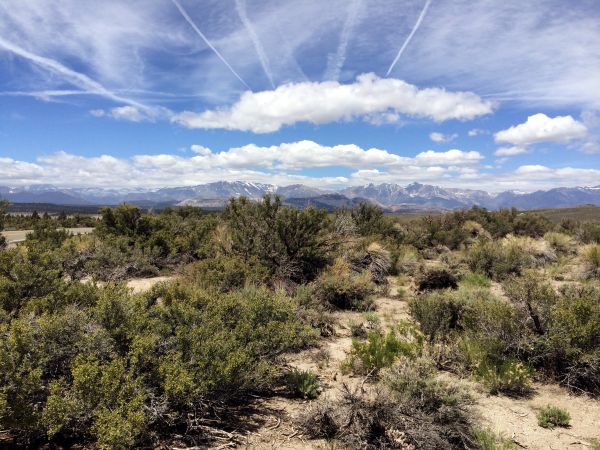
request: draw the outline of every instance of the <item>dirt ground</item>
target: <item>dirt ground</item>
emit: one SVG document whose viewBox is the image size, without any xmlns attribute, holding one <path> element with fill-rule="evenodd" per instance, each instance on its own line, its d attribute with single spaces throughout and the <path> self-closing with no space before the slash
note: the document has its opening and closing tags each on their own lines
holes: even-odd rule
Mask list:
<svg viewBox="0 0 600 450">
<path fill-rule="evenodd" d="M 148 290 L 152 288 L 156 283 L 168 281 L 175 279 L 175 276 L 156 276 L 158 277 L 145 278 L 141 278 L 131 279 L 127 281 L 127 286 L 132 289 L 134 293 L 140 293 Z"/>
</svg>

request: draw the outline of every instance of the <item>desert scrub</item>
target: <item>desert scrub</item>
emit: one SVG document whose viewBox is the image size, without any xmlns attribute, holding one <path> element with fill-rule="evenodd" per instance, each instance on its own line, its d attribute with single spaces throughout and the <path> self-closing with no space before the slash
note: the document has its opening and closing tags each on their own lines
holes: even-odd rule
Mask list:
<svg viewBox="0 0 600 450">
<path fill-rule="evenodd" d="M 456 276 L 446 267 L 435 267 L 433 268 L 429 268 L 422 271 L 417 274 L 415 281 L 418 291 L 429 291 L 443 289 L 456 289 L 458 286 L 458 281 Z"/>
<path fill-rule="evenodd" d="M 421 354 L 423 347 L 423 335 L 415 328 L 407 322 L 403 322 L 386 333 L 376 332 L 372 331 L 368 333 L 366 340 L 354 339 L 349 353 L 342 365 L 343 371 L 359 374 L 375 373 L 383 368 L 391 366 L 400 356 L 412 357 L 416 357 Z"/>
<path fill-rule="evenodd" d="M 317 298 L 324 304 L 335 308 L 367 311 L 372 307 L 373 303 L 371 296 L 375 293 L 376 289 L 369 272 L 365 272 L 358 274 L 352 271 L 346 262 L 338 258 L 334 264 L 321 274 L 317 280 L 313 283 L 314 293 Z"/>
<path fill-rule="evenodd" d="M 267 280 L 267 269 L 262 266 L 258 261 L 245 261 L 243 258 L 235 256 L 220 256 L 195 262 L 187 266 L 184 271 L 184 276 L 200 287 L 207 290 L 214 290 L 218 292 L 228 292 L 248 286 L 257 286 L 263 283 Z"/>
<path fill-rule="evenodd" d="M 453 408 L 459 405 L 464 405 L 471 402 L 468 393 L 458 385 L 445 382 L 436 378 L 437 371 L 429 357 L 401 357 L 394 365 L 384 371 L 382 375 L 382 382 L 394 395 L 398 399 L 405 403 L 409 403 L 423 411 L 430 413 L 440 412 L 444 408 Z"/>
<path fill-rule="evenodd" d="M 483 357 L 475 370 L 475 377 L 489 389 L 490 393 L 495 395 L 499 393 L 515 396 L 519 396 L 527 394 L 531 391 L 530 383 L 532 370 L 522 362 L 512 359 L 496 364 Z"/>
<path fill-rule="evenodd" d="M 346 258 L 353 271 L 357 272 L 370 271 L 372 281 L 378 285 L 383 285 L 387 284 L 387 277 L 390 271 L 391 265 L 391 259 L 390 252 L 386 250 L 378 243 L 374 242 L 367 245 L 363 244 L 349 253 Z"/>
<path fill-rule="evenodd" d="M 516 245 L 513 239 L 510 246 L 498 241 L 480 241 L 471 247 L 467 255 L 467 263 L 471 271 L 482 273 L 491 278 L 497 280 L 502 280 L 511 275 L 520 274 L 524 268 L 533 266 L 534 262 L 531 257 Z"/>
<path fill-rule="evenodd" d="M 394 272 L 399 275 L 409 274 L 410 275 L 414 274 L 421 264 L 423 259 L 417 249 L 411 246 L 402 246 L 397 253 L 394 254 L 393 263 Z"/>
<path fill-rule="evenodd" d="M 373 450 L 385 448 L 461 449 L 474 448 L 475 439 L 468 410 L 469 401 L 455 388 L 434 380 L 426 362 L 417 360 L 412 363 L 410 359 L 402 359 L 403 365 L 396 370 L 386 373 L 383 381 L 374 392 L 368 394 L 358 386 L 354 391 L 345 384 L 340 396 L 333 399 L 323 398 L 313 403 L 299 419 L 298 424 L 304 433 L 310 437 L 330 440 L 333 446 L 351 450 Z"/>
<path fill-rule="evenodd" d="M 500 242 L 505 248 L 510 249 L 514 248 L 519 249 L 529 256 L 536 266 L 541 266 L 556 261 L 557 257 L 556 252 L 546 240 L 540 239 L 535 239 L 525 236 L 518 236 L 508 235 Z"/>
<path fill-rule="evenodd" d="M 568 411 L 554 406 L 548 405 L 542 408 L 541 408 L 537 415 L 538 425 L 543 428 L 568 427 L 570 426 L 571 417 Z"/>
<path fill-rule="evenodd" d="M 348 322 L 348 327 L 350 331 L 351 336 L 354 338 L 362 339 L 366 339 L 368 333 L 366 328 L 363 322 L 357 322 L 353 320 L 352 320 Z"/>
<path fill-rule="evenodd" d="M 557 232 L 549 232 L 544 235 L 544 239 L 558 254 L 563 255 L 572 254 L 576 247 L 576 244 L 571 236 L 563 233 Z"/>
<path fill-rule="evenodd" d="M 477 445 L 480 450 L 516 450 L 518 449 L 517 445 L 510 441 L 496 435 L 493 431 L 489 430 L 475 430 L 475 441 Z"/>
<path fill-rule="evenodd" d="M 481 273 L 473 272 L 469 272 L 460 279 L 460 286 L 472 287 L 489 288 L 491 287 L 491 280 L 485 275 Z"/>
<path fill-rule="evenodd" d="M 286 385 L 290 393 L 295 396 L 306 399 L 314 399 L 319 396 L 320 386 L 318 376 L 314 373 L 308 370 L 301 370 L 297 368 L 293 368 L 285 377 Z"/>
<path fill-rule="evenodd" d="M 583 259 L 584 273 L 585 277 L 589 279 L 600 279 L 600 244 L 592 244 L 583 248 L 581 253 L 582 261 Z"/>
</svg>

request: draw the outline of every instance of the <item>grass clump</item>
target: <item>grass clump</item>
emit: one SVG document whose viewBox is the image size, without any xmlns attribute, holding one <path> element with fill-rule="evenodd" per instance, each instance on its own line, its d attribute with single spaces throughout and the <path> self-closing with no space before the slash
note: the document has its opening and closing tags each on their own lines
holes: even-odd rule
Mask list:
<svg viewBox="0 0 600 450">
<path fill-rule="evenodd" d="M 407 323 L 403 323 L 386 333 L 382 333 L 377 331 L 372 331 L 367 334 L 366 340 L 354 339 L 352 343 L 352 347 L 348 356 L 343 363 L 343 369 L 346 371 L 361 374 L 375 373 L 386 367 L 391 366 L 400 356 L 415 357 L 421 353 L 423 345 L 423 338 L 421 333 L 411 325 Z"/>
<path fill-rule="evenodd" d="M 477 444 L 477 448 L 481 450 L 514 450 L 518 449 L 517 445 L 512 442 L 502 438 L 498 436 L 493 432 L 489 430 L 476 430 L 475 433 L 475 440 Z"/>
<path fill-rule="evenodd" d="M 335 263 L 320 275 L 318 279 L 314 282 L 314 293 L 317 298 L 326 305 L 334 308 L 367 311 L 372 307 L 373 303 L 371 296 L 376 292 L 376 288 L 374 284 L 371 280 L 371 276 L 369 272 L 357 273 L 353 272 L 343 260 L 338 259 Z"/>
<path fill-rule="evenodd" d="M 530 382 L 532 373 L 532 369 L 519 361 L 512 359 L 495 364 L 489 361 L 484 357 L 479 364 L 475 372 L 476 378 L 485 385 L 489 389 L 491 394 L 496 394 L 501 393 L 514 396 L 519 396 L 528 394 L 531 390 Z"/>
<path fill-rule="evenodd" d="M 592 244 L 585 247 L 582 251 L 582 257 L 584 265 L 584 269 L 585 277 L 589 279 L 600 279 L 600 244 Z"/>
<path fill-rule="evenodd" d="M 460 280 L 460 286 L 472 287 L 481 288 L 491 288 L 491 281 L 485 274 L 473 272 L 469 272 L 463 276 Z"/>
<path fill-rule="evenodd" d="M 310 370 L 301 370 L 297 368 L 293 368 L 287 375 L 285 379 L 287 387 L 291 394 L 297 397 L 308 399 L 314 399 L 318 397 L 320 390 L 320 386 L 318 376 Z"/>
<path fill-rule="evenodd" d="M 556 427 L 569 427 L 571 418 L 569 412 L 565 410 L 554 406 L 548 405 L 542 408 L 541 408 L 537 415 L 538 424 L 540 427 L 552 429 Z"/>
</svg>

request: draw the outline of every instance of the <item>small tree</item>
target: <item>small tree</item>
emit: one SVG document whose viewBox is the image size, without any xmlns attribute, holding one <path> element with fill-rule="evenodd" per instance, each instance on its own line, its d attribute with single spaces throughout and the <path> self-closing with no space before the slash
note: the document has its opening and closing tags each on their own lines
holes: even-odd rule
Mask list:
<svg viewBox="0 0 600 450">
<path fill-rule="evenodd" d="M 326 263 L 329 245 L 327 235 L 329 221 L 326 211 L 313 208 L 300 210 L 283 206 L 280 198 L 267 195 L 262 201 L 254 202 L 244 197 L 231 200 L 224 214 L 227 221 L 231 240 L 231 251 L 245 259 L 256 258 L 269 270 L 271 276 L 296 282 L 312 280 Z"/>
<path fill-rule="evenodd" d="M 0 233 L 4 228 L 6 211 L 9 203 L 3 200 L 0 200 Z M 4 236 L 0 235 L 0 249 L 6 247 L 6 240 Z"/>
</svg>

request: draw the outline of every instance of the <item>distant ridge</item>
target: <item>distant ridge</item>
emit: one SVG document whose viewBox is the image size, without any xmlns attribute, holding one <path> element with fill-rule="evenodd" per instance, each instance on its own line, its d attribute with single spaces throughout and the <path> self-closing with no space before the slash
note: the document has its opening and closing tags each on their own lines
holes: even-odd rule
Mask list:
<svg viewBox="0 0 600 450">
<path fill-rule="evenodd" d="M 210 208 L 222 208 L 229 198 L 245 196 L 255 200 L 269 193 L 281 196 L 286 203 L 298 207 L 313 205 L 329 209 L 357 204 L 363 201 L 372 202 L 392 211 L 400 210 L 437 211 L 479 206 L 494 210 L 503 207 L 516 207 L 520 209 L 530 209 L 570 207 L 586 204 L 600 206 L 600 187 L 563 187 L 527 193 L 509 191 L 494 193 L 479 190 L 448 188 L 418 183 L 412 183 L 406 186 L 392 183 L 374 184 L 350 187 L 338 190 L 327 190 L 299 184 L 285 186 L 237 181 L 231 182 L 224 181 L 193 186 L 164 188 L 151 190 L 135 189 L 63 188 L 47 185 L 35 185 L 23 187 L 0 187 L 0 197 L 14 203 L 50 203 L 60 205 L 92 206 L 97 205 L 114 205 L 125 202 L 151 207 L 153 205 L 192 205 Z"/>
</svg>

